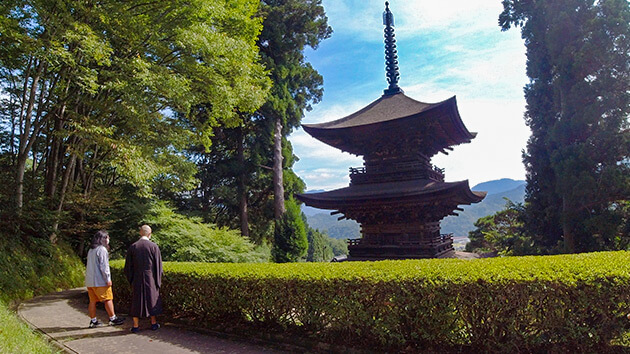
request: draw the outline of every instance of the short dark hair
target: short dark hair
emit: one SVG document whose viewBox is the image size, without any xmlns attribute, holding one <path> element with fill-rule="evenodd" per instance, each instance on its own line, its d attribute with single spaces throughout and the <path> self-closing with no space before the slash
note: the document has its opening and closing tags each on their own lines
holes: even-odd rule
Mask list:
<svg viewBox="0 0 630 354">
<path fill-rule="evenodd" d="M 104 230 L 98 230 L 94 235 L 91 243 L 90 248 L 94 249 L 101 245 L 105 247 L 109 250 L 109 246 L 107 242 L 108 237 L 109 239 L 109 234 Z"/>
</svg>

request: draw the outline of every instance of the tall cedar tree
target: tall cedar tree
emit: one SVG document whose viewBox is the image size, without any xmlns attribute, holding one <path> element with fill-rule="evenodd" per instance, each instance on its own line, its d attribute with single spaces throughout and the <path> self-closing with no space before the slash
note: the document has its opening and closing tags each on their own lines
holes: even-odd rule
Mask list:
<svg viewBox="0 0 630 354">
<path fill-rule="evenodd" d="M 321 1 L 305 0 L 285 0 L 281 1 L 261 1 L 258 16 L 263 19 L 263 29 L 257 43 L 263 63 L 269 72 L 273 85 L 266 104 L 252 115 L 242 114 L 238 126 L 220 128 L 212 139 L 212 148 L 210 152 L 190 151 L 197 159 L 201 184 L 196 194 L 182 205 L 195 210 L 202 210 L 207 221 L 234 228 L 240 228 L 242 235 L 251 237 L 255 242 L 273 241 L 273 223 L 279 220 L 284 212 L 284 200 L 295 193 L 303 192 L 304 184 L 291 169 L 296 158 L 286 137 L 300 122 L 305 111 L 321 99 L 323 79 L 305 59 L 303 52 L 306 45 L 314 48 L 331 33 Z"/>
<path fill-rule="evenodd" d="M 320 42 L 331 35 L 332 29 L 328 26 L 325 12 L 320 0 L 261 0 L 260 15 L 264 18 L 263 27 L 258 44 L 263 63 L 270 73 L 273 84 L 270 95 L 265 104 L 256 112 L 262 119 L 273 126 L 273 175 L 274 197 L 274 217 L 279 222 L 285 210 L 284 202 L 285 196 L 283 177 L 283 146 L 283 137 L 287 136 L 293 128 L 299 126 L 305 110 L 311 110 L 311 104 L 319 102 L 323 93 L 323 78 L 306 60 L 303 52 L 306 45 L 316 50 Z"/>
<path fill-rule="evenodd" d="M 627 0 L 503 0 L 504 10 L 498 20 L 503 30 L 519 26 L 527 49 L 527 74 L 531 80 L 524 90 L 527 103 L 525 119 L 532 132 L 523 157 L 527 173 L 526 216 L 525 225 L 527 230 L 534 235 L 534 243 L 548 252 L 580 252 L 611 249 L 621 246 L 619 241 L 630 236 L 620 228 L 624 215 L 623 203 L 630 198 L 630 131 L 627 126 L 630 109 L 630 6 Z"/>
</svg>

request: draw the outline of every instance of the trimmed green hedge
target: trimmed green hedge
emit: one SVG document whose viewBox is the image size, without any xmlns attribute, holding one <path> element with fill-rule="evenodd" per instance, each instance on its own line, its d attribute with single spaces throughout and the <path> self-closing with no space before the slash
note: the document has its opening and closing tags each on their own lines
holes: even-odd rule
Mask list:
<svg viewBox="0 0 630 354">
<path fill-rule="evenodd" d="M 482 349 L 500 351 L 559 348 L 580 350 L 608 345 L 627 330 L 630 298 L 630 252 L 608 252 L 587 254 L 535 257 L 516 257 L 474 260 L 441 259 L 369 262 L 264 264 L 165 263 L 162 293 L 165 308 L 170 316 L 201 319 L 196 324 L 207 324 L 215 329 L 230 327 L 296 333 L 326 342 L 350 346 L 393 350 L 404 349 Z M 123 261 L 112 262 L 116 297 L 123 307 L 129 299 L 129 288 L 122 272 Z"/>
</svg>

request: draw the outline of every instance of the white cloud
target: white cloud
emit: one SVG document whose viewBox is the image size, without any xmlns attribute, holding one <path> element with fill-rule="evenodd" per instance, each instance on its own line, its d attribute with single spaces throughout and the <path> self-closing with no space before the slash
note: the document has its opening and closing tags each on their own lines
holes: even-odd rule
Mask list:
<svg viewBox="0 0 630 354">
<path fill-rule="evenodd" d="M 502 10 L 501 2 L 497 0 L 452 0 L 432 1 L 410 0 L 395 0 L 390 2 L 390 8 L 394 15 L 395 21 L 396 35 L 400 38 L 413 37 L 426 30 L 448 32 L 452 35 L 458 35 L 477 31 L 488 28 L 498 29 L 498 17 Z M 329 19 L 329 23 L 336 32 L 352 33 L 367 41 L 382 40 L 382 13 L 384 9 L 384 2 L 380 0 L 324 0 L 324 5 Z"/>
<path fill-rule="evenodd" d="M 339 168 L 319 168 L 311 170 L 296 168 L 296 173 L 302 178 L 309 181 L 307 190 L 330 190 L 338 188 L 347 187 L 349 183 L 349 177 L 348 173 L 343 173 Z"/>
<path fill-rule="evenodd" d="M 318 163 L 325 163 L 333 160 L 337 163 L 356 163 L 360 158 L 354 155 L 347 153 L 343 153 L 339 150 L 333 147 L 323 143 L 315 139 L 301 129 L 293 134 L 292 134 L 290 139 L 295 152 L 300 158 L 309 159 L 309 161 L 319 160 Z"/>
<path fill-rule="evenodd" d="M 452 181 L 469 179 L 471 185 L 490 180 L 504 178 L 523 179 L 525 175 L 524 167 L 521 160 L 521 152 L 524 148 L 530 133 L 523 121 L 523 112 L 524 100 L 508 100 L 477 99 L 458 103 L 460 113 L 464 122 L 469 130 L 479 134 L 471 143 L 453 147 L 455 149 L 447 155 L 439 154 L 433 159 L 433 163 L 446 170 L 446 181 Z"/>
</svg>

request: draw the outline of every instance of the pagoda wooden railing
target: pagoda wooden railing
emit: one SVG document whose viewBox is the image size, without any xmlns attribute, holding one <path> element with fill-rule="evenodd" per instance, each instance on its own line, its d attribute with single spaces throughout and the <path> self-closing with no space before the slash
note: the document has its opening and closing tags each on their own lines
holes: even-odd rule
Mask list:
<svg viewBox="0 0 630 354">
<path fill-rule="evenodd" d="M 395 242 L 387 245 L 402 246 L 417 246 L 428 245 L 441 244 L 445 242 L 452 241 L 453 233 L 447 234 L 440 234 L 440 237 L 436 239 L 424 240 L 416 240 L 412 241 L 406 240 L 395 241 Z M 362 244 L 362 238 L 355 239 L 347 239 L 348 246 L 358 246 Z M 373 245 L 379 245 L 378 243 Z"/>
<path fill-rule="evenodd" d="M 348 246 L 356 246 L 360 244 L 361 240 L 361 238 L 357 238 L 359 239 L 349 239 L 347 240 Z"/>
<path fill-rule="evenodd" d="M 357 184 L 378 183 L 394 181 L 400 181 L 416 179 L 429 179 L 442 182 L 444 181 L 444 175 L 443 170 L 436 167 L 432 169 L 400 170 L 396 170 L 372 172 L 367 172 L 365 167 L 354 168 L 349 168 L 351 184 Z"/>
</svg>

